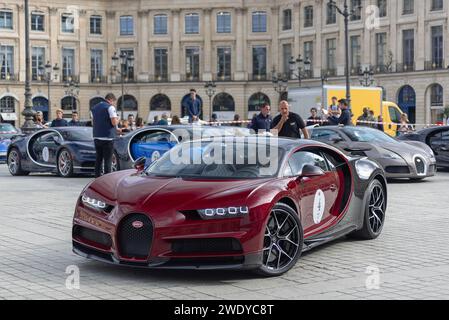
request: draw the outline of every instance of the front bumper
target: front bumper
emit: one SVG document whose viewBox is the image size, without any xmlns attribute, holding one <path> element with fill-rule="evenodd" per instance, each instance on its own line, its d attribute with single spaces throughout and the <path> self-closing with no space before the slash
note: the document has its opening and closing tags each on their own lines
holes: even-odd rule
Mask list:
<svg viewBox="0 0 449 320">
<path fill-rule="evenodd" d="M 431 159 L 421 156 L 415 156 L 410 161 L 406 161 L 401 159 L 387 159 L 383 158 L 377 160 L 384 170 L 387 178 L 407 178 L 418 179 L 430 177 L 436 175 L 436 163 L 435 159 Z"/>
</svg>

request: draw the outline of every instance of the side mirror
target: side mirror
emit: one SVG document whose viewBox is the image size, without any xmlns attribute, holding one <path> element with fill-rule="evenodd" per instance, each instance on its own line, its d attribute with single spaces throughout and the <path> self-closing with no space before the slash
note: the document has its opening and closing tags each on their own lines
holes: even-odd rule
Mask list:
<svg viewBox="0 0 449 320">
<path fill-rule="evenodd" d="M 143 171 L 145 168 L 146 159 L 145 157 L 141 157 L 137 159 L 134 163 L 134 168 L 139 172 Z"/>
<path fill-rule="evenodd" d="M 344 140 L 344 139 L 338 136 L 334 136 L 330 138 L 330 142 L 334 143 L 338 143 Z"/>
<path fill-rule="evenodd" d="M 322 176 L 325 174 L 323 170 L 320 168 L 316 166 L 308 164 L 306 164 L 302 169 L 302 171 L 299 176 L 300 178 L 309 177 L 315 177 Z"/>
</svg>

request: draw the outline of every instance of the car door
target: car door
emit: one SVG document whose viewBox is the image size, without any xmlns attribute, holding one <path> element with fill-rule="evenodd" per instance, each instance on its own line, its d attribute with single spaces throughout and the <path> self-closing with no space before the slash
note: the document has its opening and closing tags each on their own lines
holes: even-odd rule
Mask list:
<svg viewBox="0 0 449 320">
<path fill-rule="evenodd" d="M 431 134 L 428 138 L 428 143 L 434 152 L 436 156 L 437 162 L 439 164 L 443 164 L 441 163 L 448 164 L 449 162 L 449 130 L 446 130 L 442 131 L 438 131 Z"/>
<path fill-rule="evenodd" d="M 318 232 L 336 218 L 331 214 L 336 200 L 339 188 L 338 179 L 334 171 L 329 165 L 326 159 L 321 153 L 319 149 L 315 150 L 305 151 L 300 150 L 292 155 L 288 162 L 289 169 L 293 176 L 296 176 L 294 189 L 300 199 L 299 202 L 303 227 L 305 236 L 309 236 Z M 300 177 L 303 167 L 308 164 L 316 166 L 323 170 L 324 175 L 315 177 Z"/>
<path fill-rule="evenodd" d="M 134 159 L 136 159 L 140 157 L 144 157 L 148 159 L 148 164 L 153 162 L 160 158 L 160 157 L 177 144 L 170 132 L 166 131 L 149 130 L 145 135 L 141 136 L 140 140 L 139 140 L 132 144 L 131 148 L 131 152 Z"/>
<path fill-rule="evenodd" d="M 61 138 L 57 132 L 53 131 L 44 131 L 35 136 L 31 138 L 29 144 L 30 154 L 34 161 L 44 166 L 54 166 L 56 162 L 56 152 L 59 145 L 55 140 L 61 140 Z"/>
</svg>

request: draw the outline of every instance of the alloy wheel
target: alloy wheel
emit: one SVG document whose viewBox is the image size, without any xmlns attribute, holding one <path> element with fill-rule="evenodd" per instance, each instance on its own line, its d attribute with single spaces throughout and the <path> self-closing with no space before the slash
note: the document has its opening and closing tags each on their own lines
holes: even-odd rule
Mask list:
<svg viewBox="0 0 449 320">
<path fill-rule="evenodd" d="M 370 196 L 369 207 L 369 211 L 368 215 L 370 228 L 371 228 L 372 232 L 377 234 L 382 228 L 384 222 L 385 214 L 385 196 L 383 188 L 380 186 L 376 185 L 373 189 Z"/>
<path fill-rule="evenodd" d="M 9 154 L 8 159 L 8 168 L 10 172 L 10 173 L 14 175 L 18 173 L 19 169 L 20 161 L 19 155 L 16 150 L 12 150 Z"/>
<path fill-rule="evenodd" d="M 67 150 L 63 150 L 60 154 L 59 156 L 58 163 L 58 169 L 62 176 L 68 176 L 70 173 L 72 169 L 72 160 L 70 155 L 68 151 Z"/>
</svg>

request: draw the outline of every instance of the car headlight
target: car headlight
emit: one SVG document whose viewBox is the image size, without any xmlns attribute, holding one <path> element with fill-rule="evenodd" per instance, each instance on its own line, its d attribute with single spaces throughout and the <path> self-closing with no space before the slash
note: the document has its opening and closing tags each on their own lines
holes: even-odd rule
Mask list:
<svg viewBox="0 0 449 320">
<path fill-rule="evenodd" d="M 362 158 L 364 159 L 360 159 L 355 162 L 355 166 L 358 176 L 363 180 L 369 180 L 372 174 L 375 170 L 379 168 L 379 166 L 374 162 L 366 158 Z"/>
<path fill-rule="evenodd" d="M 109 205 L 103 201 L 90 197 L 85 194 L 81 195 L 81 200 L 84 205 L 98 211 L 103 211 L 107 213 L 111 212 L 113 208 L 113 206 Z"/>
<path fill-rule="evenodd" d="M 244 216 L 248 214 L 250 209 L 246 206 L 236 206 L 234 207 L 217 208 L 205 209 L 197 210 L 201 217 L 206 220 L 210 219 L 214 219 L 231 218 Z"/>
</svg>

